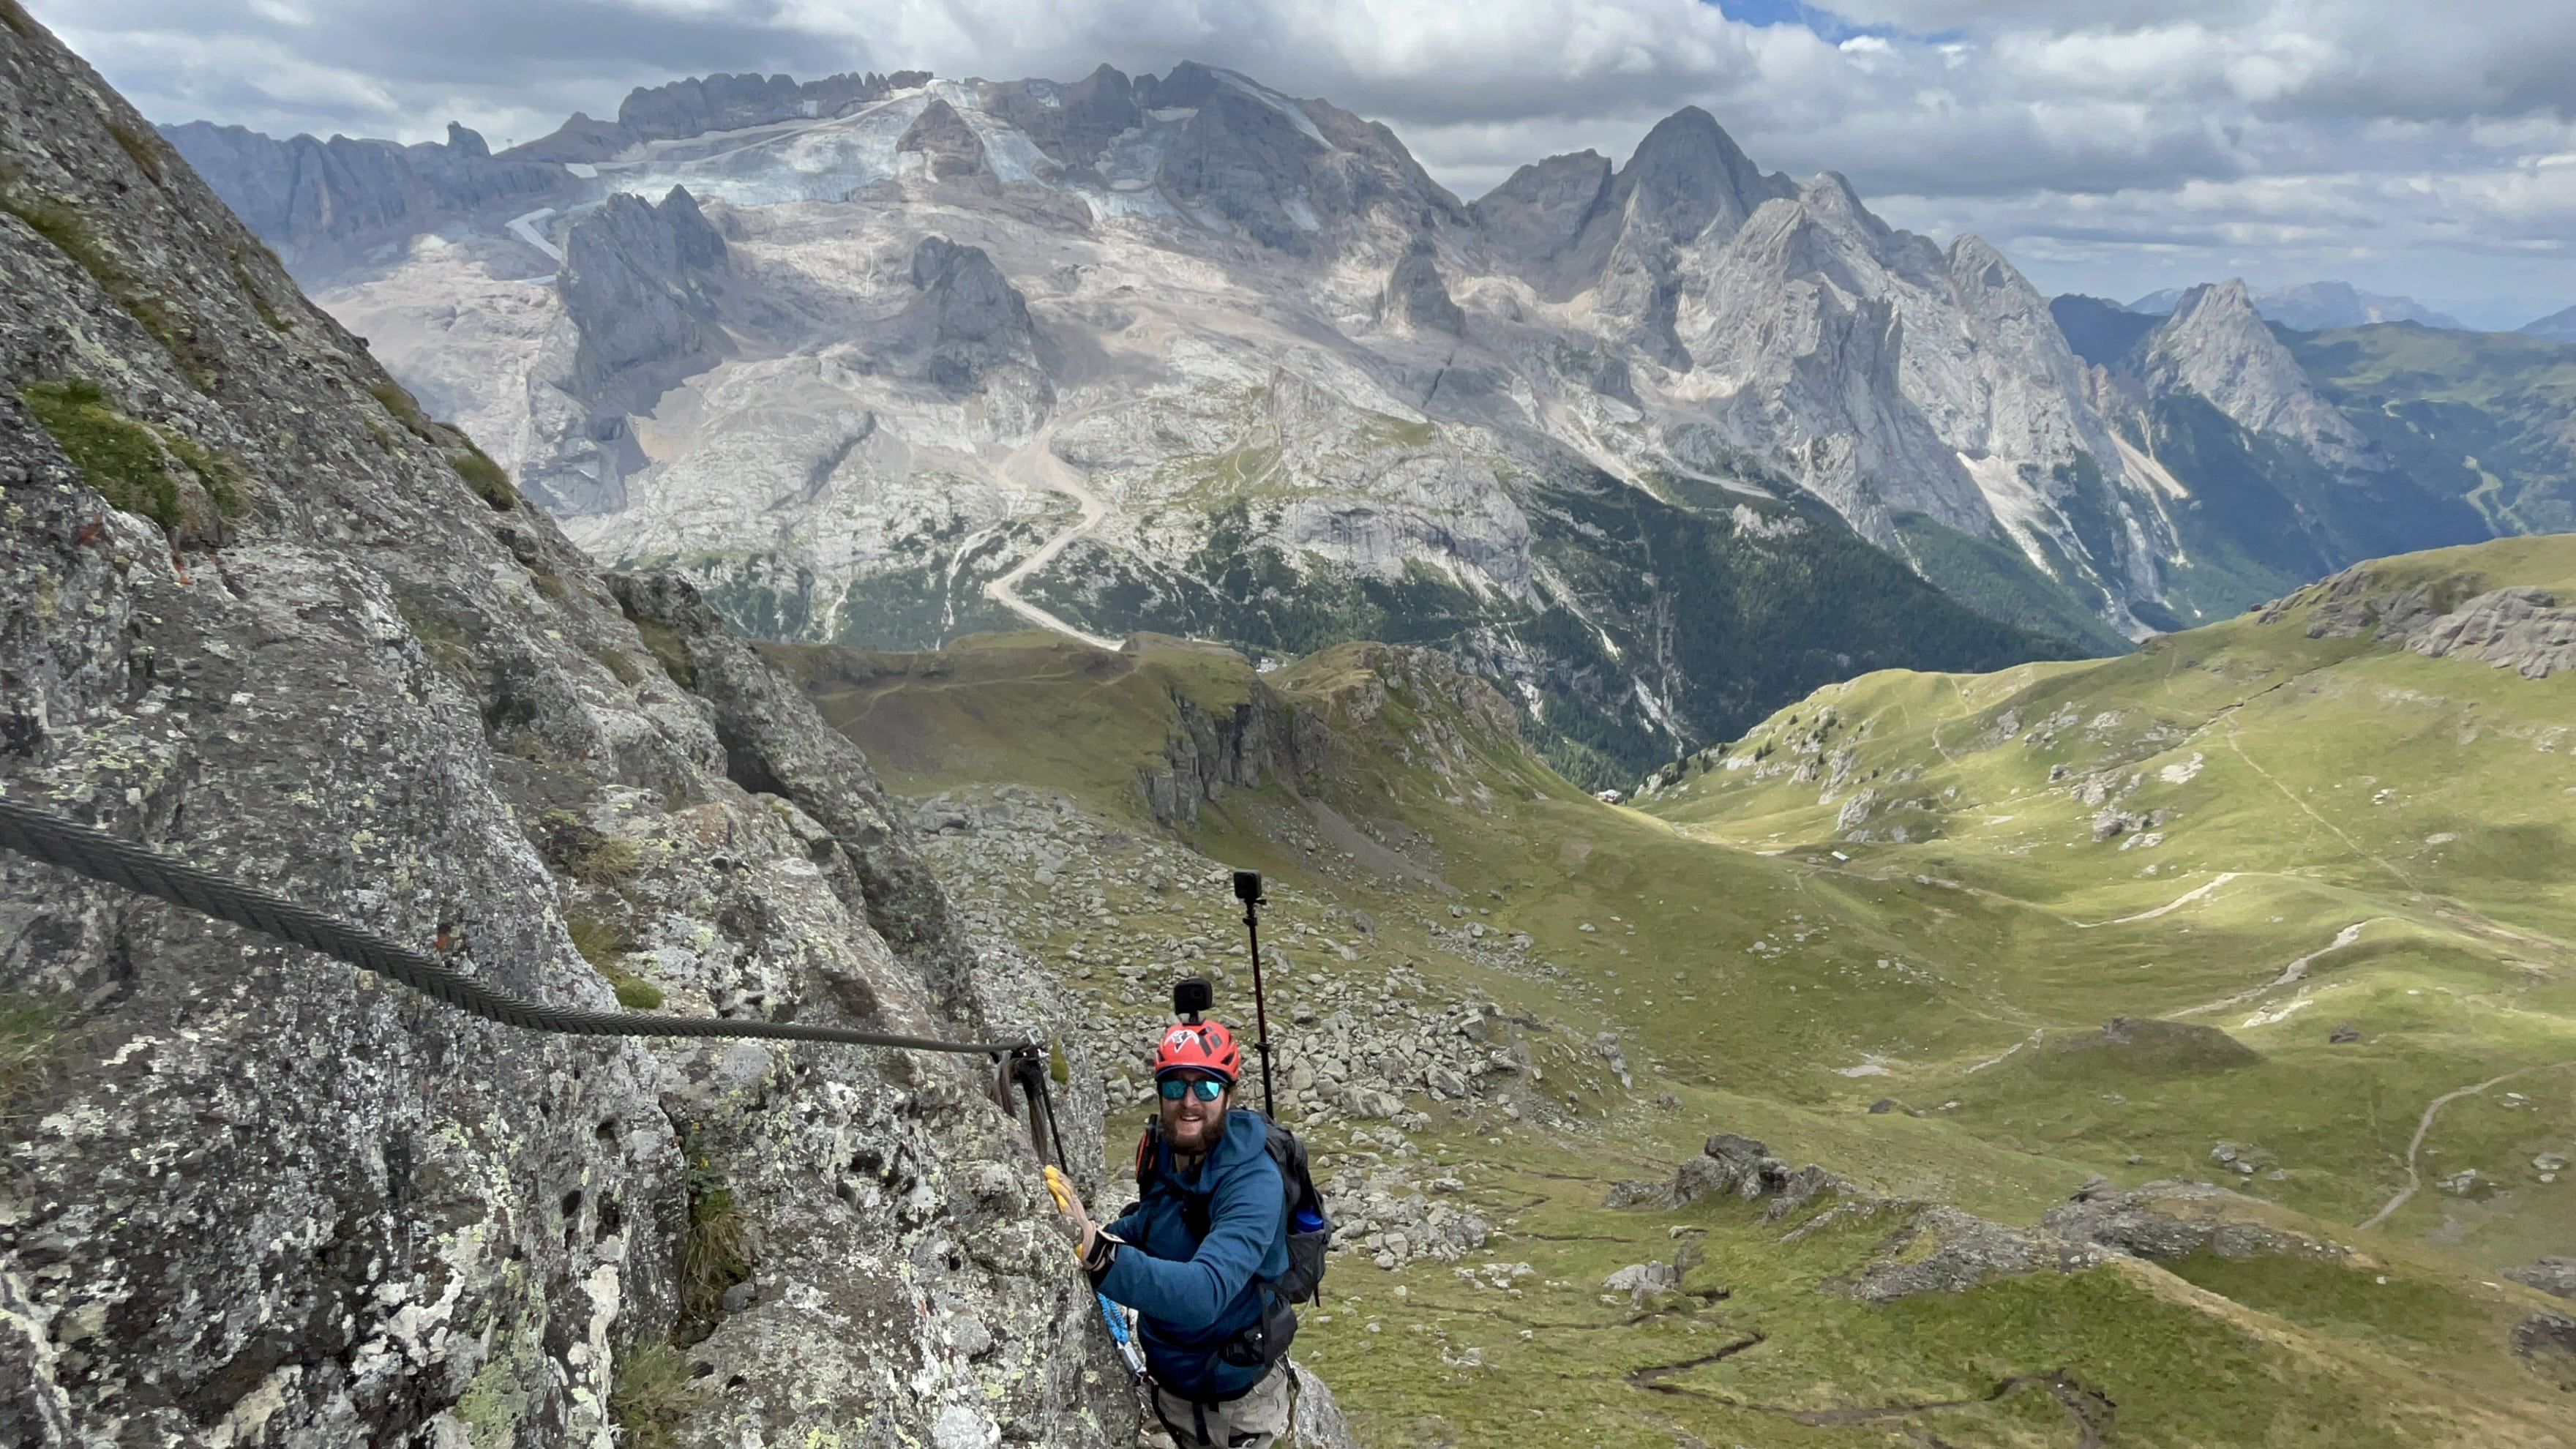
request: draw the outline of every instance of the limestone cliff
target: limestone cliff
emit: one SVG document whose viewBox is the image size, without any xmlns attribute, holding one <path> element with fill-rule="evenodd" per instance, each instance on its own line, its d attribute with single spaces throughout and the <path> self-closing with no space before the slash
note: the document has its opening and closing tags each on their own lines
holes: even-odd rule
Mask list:
<svg viewBox="0 0 2576 1449">
<path fill-rule="evenodd" d="M 2355 425 L 2330 405 L 2257 313 L 2242 279 L 2191 288 L 2147 342 L 2143 370 L 2149 386 L 2159 391 L 2185 389 L 2200 395 L 2248 431 L 2286 438 L 2335 471 L 2384 471 L 2389 464 L 2370 447 Z"/>
<path fill-rule="evenodd" d="M 460 434 L 427 418 L 129 106 L 11 2 L 0 7 L 0 789 L 421 945 L 512 991 L 567 1005 L 853 1023 L 953 1036 L 1056 1028 L 1063 1008 L 1034 971 L 975 957 L 863 759 L 676 580 L 605 577 Z M 0 855 L 0 973 L 11 1056 L 0 1167 L 0 1439 L 13 1444 L 615 1444 L 617 1421 L 658 1423 L 683 1441 L 1106 1444 L 1134 1412 L 1036 1187 L 1025 1129 L 995 1105 L 984 1059 L 738 1043 L 651 1046 L 543 1037 L 460 1017 L 290 948 Z M 1076 1164 L 1098 1162 L 1096 1087 L 1066 1104 Z"/>
</svg>

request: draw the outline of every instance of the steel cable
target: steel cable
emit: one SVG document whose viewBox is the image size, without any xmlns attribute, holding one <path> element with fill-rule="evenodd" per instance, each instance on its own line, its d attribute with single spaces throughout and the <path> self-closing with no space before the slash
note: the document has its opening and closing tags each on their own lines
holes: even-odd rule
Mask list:
<svg viewBox="0 0 2576 1449">
<path fill-rule="evenodd" d="M 969 1043 L 817 1025 L 565 1009 L 536 1003 L 489 987 L 432 957 L 293 902 L 7 797 L 0 797 L 0 845 L 98 881 L 156 898 L 335 958 L 403 984 L 450 1007 L 499 1023 L 531 1030 L 576 1036 L 746 1038 L 812 1041 L 967 1054 L 1006 1055 L 1035 1044 L 1035 1037 L 1009 1042 Z"/>
</svg>

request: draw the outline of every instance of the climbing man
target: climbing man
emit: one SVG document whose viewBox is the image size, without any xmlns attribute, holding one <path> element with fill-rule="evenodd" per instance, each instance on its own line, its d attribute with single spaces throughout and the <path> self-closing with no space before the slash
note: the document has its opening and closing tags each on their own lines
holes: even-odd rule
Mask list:
<svg viewBox="0 0 2576 1449">
<path fill-rule="evenodd" d="M 1138 1311 L 1138 1333 L 1154 1383 L 1154 1408 L 1178 1449 L 1267 1449 L 1290 1429 L 1293 1379 L 1284 1352 L 1295 1331 L 1295 1313 L 1276 1285 L 1291 1266 L 1281 1170 L 1268 1147 L 1269 1126 L 1260 1112 L 1233 1104 L 1242 1061 L 1232 1034 L 1222 1023 L 1186 1019 L 1166 1029 L 1155 1054 L 1160 1113 L 1138 1147 L 1139 1202 L 1106 1228 L 1094 1224 L 1068 1183 L 1058 1193 L 1058 1206 L 1079 1234 L 1079 1256 L 1099 1292 Z"/>
</svg>

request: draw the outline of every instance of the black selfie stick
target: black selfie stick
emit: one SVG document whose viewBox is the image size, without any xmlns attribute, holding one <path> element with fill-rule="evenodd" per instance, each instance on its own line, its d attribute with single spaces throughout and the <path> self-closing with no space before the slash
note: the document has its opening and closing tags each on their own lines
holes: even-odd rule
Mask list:
<svg viewBox="0 0 2576 1449">
<path fill-rule="evenodd" d="M 1238 870 L 1233 873 L 1234 893 L 1244 904 L 1244 923 L 1247 928 L 1256 1000 L 1257 1050 L 1261 1057 L 1264 1115 L 1276 1120 L 1272 1097 L 1271 1049 L 1267 1033 L 1266 1003 L 1258 941 L 1258 906 L 1263 902 L 1263 884 L 1260 872 L 1251 870 Z"/>
</svg>

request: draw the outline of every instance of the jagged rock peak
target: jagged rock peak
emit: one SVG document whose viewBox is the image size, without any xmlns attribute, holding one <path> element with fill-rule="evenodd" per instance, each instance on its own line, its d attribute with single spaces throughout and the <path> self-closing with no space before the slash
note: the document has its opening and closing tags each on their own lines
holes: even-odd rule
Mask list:
<svg viewBox="0 0 2576 1449">
<path fill-rule="evenodd" d="M 1665 239 L 1677 243 L 1690 241 L 1714 225 L 1730 236 L 1762 201 L 1797 195 L 1798 188 L 1786 175 L 1762 172 L 1707 111 L 1691 105 L 1664 119 L 1648 132 L 1616 178 L 1614 201 L 1625 207 L 1630 219 L 1653 226 Z"/>
<path fill-rule="evenodd" d="M 1035 80 L 981 85 L 978 98 L 989 113 L 1024 132 L 1043 153 L 1069 167 L 1092 167 L 1108 144 L 1143 119 L 1135 85 L 1125 74 L 1104 63 L 1083 79 L 1067 84 Z"/>
<path fill-rule="evenodd" d="M 1880 219 L 1868 210 L 1847 178 L 1836 172 L 1826 171 L 1818 174 L 1796 192 L 1798 200 L 1812 212 L 1843 223 L 1874 236 L 1885 237 L 1892 230 Z"/>
<path fill-rule="evenodd" d="M 2157 390 L 2181 388 L 2198 394 L 2248 430 L 2290 438 L 2331 468 L 2381 470 L 2387 466 L 2355 426 L 2321 396 L 2287 347 L 2274 336 L 2255 308 L 2248 285 L 2241 279 L 2191 287 L 2147 342 L 2146 380 Z"/>
<path fill-rule="evenodd" d="M 574 224 L 566 238 L 558 286 L 568 316 L 581 331 L 572 384 L 584 401 L 618 412 L 648 412 L 661 392 L 734 350 L 718 321 L 723 271 L 729 259 L 728 245 L 685 188 L 674 187 L 659 205 L 621 192 Z"/>
<path fill-rule="evenodd" d="M 385 141 L 299 135 L 282 141 L 239 127 L 199 122 L 161 128 L 161 134 L 220 197 L 299 272 L 325 271 L 366 254 L 383 241 L 412 235 L 440 224 L 444 218 L 500 207 L 530 209 L 568 195 L 576 182 L 558 166 L 489 155 L 479 135 L 452 125 L 447 142 L 404 146 Z"/>
<path fill-rule="evenodd" d="M 1012 287 L 984 250 L 932 235 L 916 246 L 910 266 L 911 284 L 923 294 L 907 309 L 899 331 L 907 348 L 927 352 L 925 375 L 935 385 L 954 391 L 969 389 L 1005 363 L 1039 364 L 1038 339 L 1022 293 Z"/>
<path fill-rule="evenodd" d="M 1506 264 L 1525 273 L 1543 266 L 1574 244 L 1607 195 L 1615 171 L 1610 161 L 1596 152 L 1588 151 L 1553 156 L 1518 168 L 1506 180 L 1470 206 L 1470 216 Z"/>
</svg>

